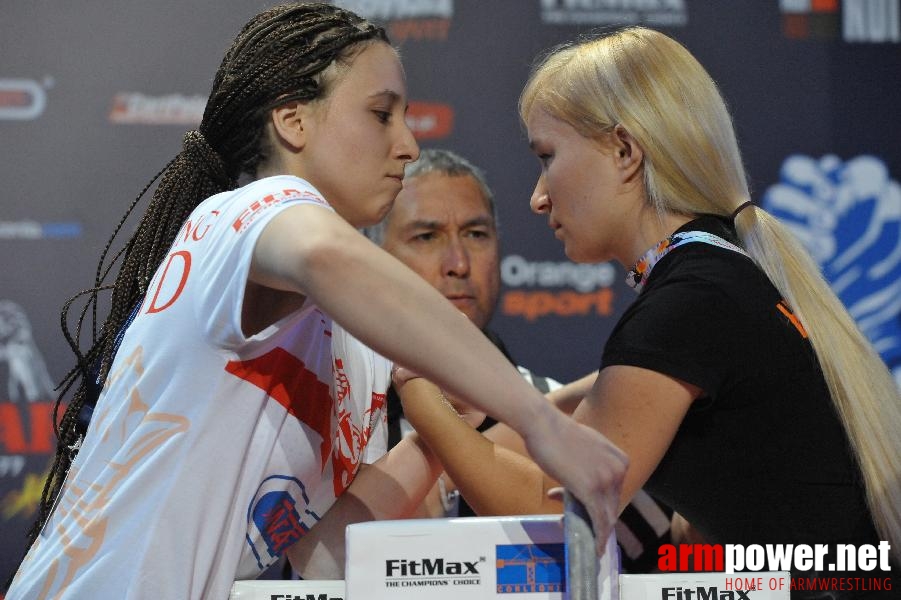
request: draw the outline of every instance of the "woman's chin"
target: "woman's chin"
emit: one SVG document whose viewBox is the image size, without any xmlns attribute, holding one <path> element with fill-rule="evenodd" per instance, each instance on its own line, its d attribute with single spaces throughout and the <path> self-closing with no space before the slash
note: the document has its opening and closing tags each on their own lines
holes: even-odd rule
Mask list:
<svg viewBox="0 0 901 600">
<path fill-rule="evenodd" d="M 598 263 L 610 260 L 609 257 L 602 255 L 595 251 L 593 252 L 583 247 L 570 243 L 564 243 L 564 252 L 567 258 L 574 263 Z"/>
<path fill-rule="evenodd" d="M 382 222 L 387 215 L 391 211 L 392 204 L 386 204 L 376 211 L 365 214 L 355 214 L 353 220 L 347 219 L 354 227 L 358 229 L 377 225 Z"/>
<path fill-rule="evenodd" d="M 585 262 L 590 262 L 585 259 L 584 252 L 581 252 L 579 247 L 571 243 L 564 242 L 564 252 L 567 258 L 571 261 L 576 263 Z"/>
<path fill-rule="evenodd" d="M 391 199 L 380 206 L 380 207 L 371 218 L 372 218 L 372 221 L 366 225 L 368 226 L 375 225 L 382 222 L 386 217 L 391 210 L 393 206 L 395 197 L 392 197 Z"/>
</svg>

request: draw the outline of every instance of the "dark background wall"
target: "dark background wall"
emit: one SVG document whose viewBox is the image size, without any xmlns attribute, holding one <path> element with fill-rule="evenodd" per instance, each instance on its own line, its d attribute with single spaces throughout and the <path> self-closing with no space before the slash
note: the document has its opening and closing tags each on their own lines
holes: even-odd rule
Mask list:
<svg viewBox="0 0 901 600">
<path fill-rule="evenodd" d="M 494 325 L 521 364 L 563 381 L 595 369 L 608 331 L 633 294 L 622 282 L 622 268 L 609 264 L 577 267 L 568 262 L 541 218 L 530 214 L 527 203 L 538 172 L 515 111 L 516 99 L 535 56 L 545 48 L 600 28 L 636 22 L 658 28 L 684 43 L 708 68 L 730 103 L 756 201 L 788 221 L 811 247 L 828 277 L 891 366 L 901 372 L 901 235 L 901 144 L 901 0 L 347 0 L 339 3 L 385 24 L 403 54 L 412 102 L 410 120 L 423 147 L 450 147 L 485 168 L 498 199 L 502 230 L 503 289 Z M 242 23 L 271 2 L 238 0 L 67 3 L 40 0 L 0 4 L 0 136 L 4 149 L 0 163 L 0 571 L 1 576 L 19 561 L 23 531 L 31 519 L 54 443 L 50 422 L 54 387 L 73 363 L 60 331 L 59 310 L 68 296 L 91 285 L 98 255 L 123 211 L 148 180 L 179 150 L 183 133 L 197 126 L 216 66 Z"/>
</svg>

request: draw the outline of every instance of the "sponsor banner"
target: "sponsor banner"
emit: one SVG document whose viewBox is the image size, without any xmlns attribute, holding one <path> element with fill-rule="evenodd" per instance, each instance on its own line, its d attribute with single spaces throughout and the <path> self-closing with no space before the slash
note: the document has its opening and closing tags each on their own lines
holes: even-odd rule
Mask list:
<svg viewBox="0 0 901 600">
<path fill-rule="evenodd" d="M 32 399 L 44 385 L 40 380 L 41 374 L 34 369 L 15 364 L 17 359 L 10 361 L 2 353 L 11 346 L 4 331 L 0 331 L 3 346 L 0 350 L 0 372 L 6 371 L 11 386 L 0 402 L 0 521 L 8 549 L 0 561 L 0 568 L 8 575 L 16 566 L 14 562 L 20 559 L 24 553 L 25 533 L 33 523 L 42 494 L 50 462 L 56 447 L 56 439 L 52 424 L 55 401 L 51 400 L 51 393 L 41 393 L 42 399 Z M 5 325 L 0 321 L 0 329 Z"/>
<path fill-rule="evenodd" d="M 110 122 L 117 124 L 142 125 L 172 125 L 197 126 L 202 119 L 207 99 L 203 96 L 186 96 L 179 94 L 172 94 L 161 96 L 151 96 L 140 93 L 119 93 L 114 97 L 109 115 Z M 405 119 L 418 140 L 432 140 L 447 137 L 453 131 L 454 111 L 450 105 L 432 102 L 410 101 Z"/>
<path fill-rule="evenodd" d="M 396 19 L 421 18 L 443 18 L 450 19 L 454 13 L 454 0 L 341 0 L 335 4 L 356 13 L 365 18 L 381 21 L 388 21 Z"/>
<path fill-rule="evenodd" d="M 52 418 L 55 401 L 46 401 L 22 403 L 5 401 L 0 403 L 0 476 L 18 476 L 23 472 L 26 457 L 49 455 L 55 451 L 56 440 L 52 425 Z"/>
<path fill-rule="evenodd" d="M 411 101 L 408 106 L 405 120 L 417 140 L 435 140 L 448 137 L 452 133 L 454 124 L 454 112 L 451 106 L 447 104 L 418 101 Z"/>
<path fill-rule="evenodd" d="M 780 0 L 779 5 L 782 16 L 782 29 L 785 37 L 795 39 L 841 40 L 848 43 L 901 43 L 901 0 Z"/>
<path fill-rule="evenodd" d="M 519 317 L 531 322 L 546 316 L 571 317 L 599 316 L 608 318 L 614 314 L 614 285 L 618 273 L 612 263 L 580 264 L 571 262 L 531 261 L 519 255 L 508 255 L 501 260 L 501 278 L 505 289 L 501 296 L 500 311 L 504 316 Z"/>
<path fill-rule="evenodd" d="M 383 24 L 392 42 L 398 44 L 411 40 L 430 40 L 443 41 L 447 40 L 454 13 L 454 0 L 340 0 L 337 4 L 366 18 Z"/>
<path fill-rule="evenodd" d="M 21 428 L 10 435 L 5 434 L 0 449 L 0 529 L 3 533 L 4 552 L 0 559 L 0 568 L 6 578 L 16 569 L 25 552 L 26 533 L 34 524 L 52 456 L 40 451 L 44 444 L 39 440 L 52 438 L 55 443 L 48 419 L 35 423 L 35 427 L 42 430 L 35 434 L 37 439 L 33 444 L 29 436 L 27 420 L 17 420 L 28 415 L 17 415 L 10 420 L 9 404 L 0 403 L 0 409 L 5 413 L 0 416 L 0 429 L 10 425 Z M 11 454 L 6 444 L 10 444 L 13 448 L 24 447 L 27 453 Z M 24 443 L 20 443 L 13 438 L 20 433 L 24 434 Z M 47 431 L 49 435 L 45 439 L 42 431 Z"/>
<path fill-rule="evenodd" d="M 109 122 L 116 124 L 164 125 L 175 125 L 196 126 L 201 122 L 208 97 L 199 95 L 188 96 L 176 93 L 159 96 L 154 96 L 137 92 L 120 92 L 114 96 L 109 114 Z"/>
<path fill-rule="evenodd" d="M 43 490 L 50 458 L 56 448 L 56 439 L 52 423 L 56 396 L 55 385 L 48 371 L 44 358 L 33 337 L 31 322 L 23 306 L 4 298 L 0 303 L 0 398 L 0 519 L 9 550 L 0 560 L 0 567 L 7 575 L 16 567 L 11 561 L 19 560 L 24 552 L 25 532 L 32 524 Z"/>
<path fill-rule="evenodd" d="M 53 84 L 53 79 L 48 77 L 42 82 L 30 79 L 0 78 L 0 120 L 33 120 L 39 118 L 44 112 L 47 102 L 47 91 Z"/>
<path fill-rule="evenodd" d="M 567 592 L 567 575 L 562 514 L 522 517 L 482 517 L 371 522 L 349 525 L 346 537 L 346 580 L 348 597 L 372 600 L 395 600 L 405 598 L 420 600 L 465 598 L 475 600 L 517 597 L 526 593 L 531 600 L 561 600 Z M 610 536 L 604 558 L 598 564 L 598 587 L 600 600 L 616 599 L 618 555 L 615 536 Z"/>
<path fill-rule="evenodd" d="M 540 0 L 541 18 L 544 23 L 558 25 L 629 25 L 642 24 L 659 27 L 685 26 L 688 22 L 688 14 L 685 0 Z"/>
<path fill-rule="evenodd" d="M 56 239 L 69 239 L 81 237 L 83 231 L 81 222 L 41 222 L 30 220 L 22 220 L 20 221 L 0 221 L 0 240 L 10 240 L 14 239 L 27 240 Z"/>
<path fill-rule="evenodd" d="M 858 43 L 901 43 L 901 0 L 842 0 L 842 38 L 845 42 Z"/>
<path fill-rule="evenodd" d="M 838 0 L 780 0 L 779 4 L 782 15 L 782 29 L 785 37 L 796 39 L 836 39 L 840 28 L 840 19 L 838 5 Z"/>
<path fill-rule="evenodd" d="M 822 274 L 889 367 L 901 386 L 901 239 L 898 234 L 901 223 L 901 185 L 892 175 L 885 160 L 879 157 L 864 155 L 845 160 L 831 154 L 818 158 L 802 155 L 789 155 L 782 164 L 779 182 L 769 187 L 762 198 L 761 206 L 787 226 L 811 254 L 820 267 Z"/>
<path fill-rule="evenodd" d="M 620 597 L 624 600 L 790 600 L 790 575 L 786 572 L 768 572 L 756 573 L 752 576 L 732 576 L 721 573 L 700 573 L 645 575 L 620 575 Z"/>
<path fill-rule="evenodd" d="M 44 358 L 33 337 L 31 322 L 24 308 L 11 300 L 2 299 L 0 303 L 0 371 L 5 373 L 6 385 L 3 389 L 7 392 L 7 400 L 20 403 L 36 403 L 56 398 L 55 385 L 49 373 Z"/>
</svg>

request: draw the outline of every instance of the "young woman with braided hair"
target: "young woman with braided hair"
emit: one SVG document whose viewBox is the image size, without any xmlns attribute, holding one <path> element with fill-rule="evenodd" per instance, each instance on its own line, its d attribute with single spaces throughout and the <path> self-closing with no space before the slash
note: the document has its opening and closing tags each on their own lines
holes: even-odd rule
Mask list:
<svg viewBox="0 0 901 600">
<path fill-rule="evenodd" d="M 821 578 L 816 587 L 841 579 L 841 589 L 792 590 L 792 598 L 889 598 L 890 593 L 870 590 L 869 579 L 880 579 L 883 589 L 893 590 L 886 541 L 896 566 L 901 562 L 901 396 L 889 370 L 819 273 L 815 263 L 785 227 L 752 203 L 730 115 L 714 81 L 687 49 L 662 33 L 636 26 L 555 49 L 535 68 L 520 98 L 520 114 L 542 168 L 531 201 L 532 211 L 545 216 L 569 257 L 577 262 L 617 261 L 630 271 L 628 281 L 639 293 L 607 338 L 596 383 L 574 412 L 574 418 L 599 430 L 626 452 L 630 460 L 619 504 L 624 508 L 641 487 L 675 510 L 712 544 L 825 544 L 831 553 L 818 572 L 798 571 L 795 575 Z M 496 448 L 465 425 L 444 403 L 432 401 L 437 392 L 419 377 L 401 388 L 405 416 L 438 456 L 467 501 L 481 514 L 540 513 L 553 509 L 542 491 L 556 484 L 510 448 Z M 871 571 L 831 572 L 839 544 L 881 546 L 880 566 Z"/>
<path fill-rule="evenodd" d="M 418 148 L 405 122 L 406 88 L 400 60 L 381 29 L 347 11 L 325 4 L 288 4 L 261 12 L 243 28 L 220 66 L 199 129 L 185 136 L 183 150 L 166 168 L 135 234 L 112 262 L 122 261 L 114 284 L 106 286 L 105 250 L 86 311 L 95 311 L 98 291 L 112 287 L 112 309 L 84 354 L 69 335 L 79 363 L 64 383 L 75 391 L 59 424 L 59 451 L 45 491 L 34 541 L 6 598 L 226 598 L 234 579 L 253 578 L 285 552 L 303 576 L 323 576 L 305 569 L 323 553 L 332 558 L 343 549 L 343 524 L 360 519 L 398 517 L 419 504 L 441 468 L 415 436 L 384 455 L 384 396 L 391 365 L 352 336 L 399 363 L 412 367 L 518 430 L 539 462 L 586 504 L 602 543 L 610 529 L 625 462 L 620 452 L 602 436 L 552 408 L 461 313 L 419 277 L 363 237 L 356 228 L 376 223 L 387 213 L 400 189 L 405 164 L 418 158 Z M 102 388 L 84 436 L 78 416 L 97 388 Z"/>
</svg>

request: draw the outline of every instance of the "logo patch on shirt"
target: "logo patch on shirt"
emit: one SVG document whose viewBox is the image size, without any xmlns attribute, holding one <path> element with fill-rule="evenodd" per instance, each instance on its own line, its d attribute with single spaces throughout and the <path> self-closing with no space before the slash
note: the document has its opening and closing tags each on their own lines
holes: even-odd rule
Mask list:
<svg viewBox="0 0 901 600">
<path fill-rule="evenodd" d="M 311 517 L 313 525 L 321 517 L 308 509 L 309 501 L 304 484 L 294 477 L 275 475 L 264 479 L 248 507 L 248 527 L 247 542 L 251 548 L 261 570 L 272 564 L 284 551 L 303 536 L 313 526 L 304 523 L 305 517 Z"/>
<path fill-rule="evenodd" d="M 284 189 L 283 191 L 267 195 L 262 198 L 254 199 L 231 225 L 237 234 L 242 232 L 261 214 L 266 210 L 272 207 L 277 206 L 288 200 L 303 200 L 310 201 L 325 206 L 329 206 L 327 202 L 320 196 L 308 190 Z"/>
</svg>

